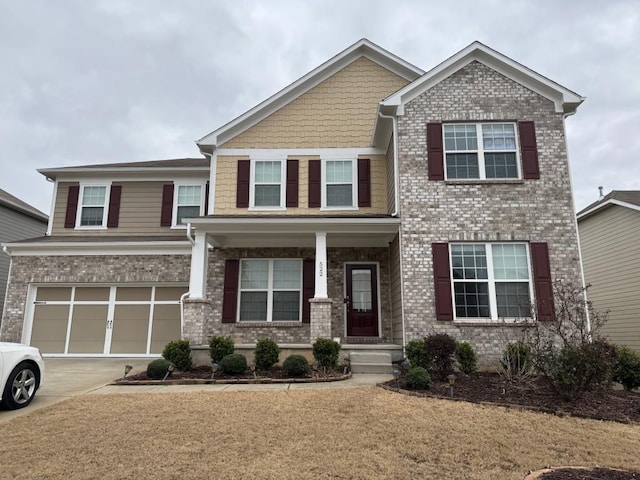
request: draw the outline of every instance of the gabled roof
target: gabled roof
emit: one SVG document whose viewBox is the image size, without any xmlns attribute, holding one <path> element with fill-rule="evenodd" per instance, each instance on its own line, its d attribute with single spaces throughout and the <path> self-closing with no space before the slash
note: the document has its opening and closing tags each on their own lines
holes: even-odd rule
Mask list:
<svg viewBox="0 0 640 480">
<path fill-rule="evenodd" d="M 125 173 L 144 172 L 161 172 L 166 171 L 173 172 L 182 170 L 197 171 L 209 171 L 210 161 L 207 157 L 200 158 L 188 158 L 134 162 L 99 164 L 53 168 L 38 169 L 38 172 L 49 178 L 54 179 L 61 174 L 77 173 L 93 173 L 108 172 L 112 173 L 119 172 Z"/>
<path fill-rule="evenodd" d="M 48 222 L 48 216 L 39 210 L 10 194 L 4 190 L 0 189 L 0 205 L 1 205 L 24 214 L 31 217 L 44 222 Z"/>
<path fill-rule="evenodd" d="M 634 210 L 640 211 L 640 190 L 630 190 L 626 191 L 614 190 L 597 201 L 589 205 L 577 213 L 577 219 L 579 221 L 597 212 L 614 205 L 620 206 Z"/>
<path fill-rule="evenodd" d="M 470 63 L 476 61 L 482 63 L 554 102 L 556 112 L 572 114 L 585 99 L 585 98 L 528 68 L 523 65 L 479 42 L 475 41 L 462 50 L 427 72 L 423 76 L 391 95 L 381 102 L 381 106 L 400 107 L 399 114 L 405 104 Z"/>
<path fill-rule="evenodd" d="M 363 38 L 291 84 L 245 113 L 223 126 L 196 141 L 201 150 L 208 151 L 236 136 L 259 122 L 313 88 L 348 65 L 362 57 L 365 57 L 411 82 L 422 75 L 424 71 L 394 55 L 368 40 Z"/>
</svg>

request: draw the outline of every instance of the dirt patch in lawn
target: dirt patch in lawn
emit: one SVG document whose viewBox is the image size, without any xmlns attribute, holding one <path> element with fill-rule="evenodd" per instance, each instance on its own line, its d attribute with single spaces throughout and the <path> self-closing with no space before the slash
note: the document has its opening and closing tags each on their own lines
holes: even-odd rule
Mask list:
<svg viewBox="0 0 640 480">
<path fill-rule="evenodd" d="M 566 468 L 558 468 L 544 469 L 527 476 L 525 480 L 629 480 L 640 479 L 640 472 L 633 472 L 625 470 L 604 468 L 591 468 L 570 467 Z"/>
<path fill-rule="evenodd" d="M 213 478 L 238 479 L 361 479 L 522 480 L 531 471 L 550 465 L 580 465 L 640 469 L 640 428 L 634 425 L 579 419 L 468 403 L 400 395 L 375 387 L 349 389 L 230 392 L 213 392 L 204 390 L 187 393 L 139 393 L 111 395 L 84 395 L 31 412 L 0 425 L 2 442 L 0 478 L 25 479 L 190 479 Z"/>
</svg>

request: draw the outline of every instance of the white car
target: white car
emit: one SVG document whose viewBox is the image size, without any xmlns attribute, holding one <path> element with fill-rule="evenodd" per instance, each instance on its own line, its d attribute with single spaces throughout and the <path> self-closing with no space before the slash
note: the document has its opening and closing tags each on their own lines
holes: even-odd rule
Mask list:
<svg viewBox="0 0 640 480">
<path fill-rule="evenodd" d="M 44 362 L 40 352 L 37 348 L 26 345 L 15 343 L 0 342 L 0 406 L 6 409 L 17 409 L 25 407 L 31 403 L 39 387 L 43 384 L 44 370 Z"/>
</svg>

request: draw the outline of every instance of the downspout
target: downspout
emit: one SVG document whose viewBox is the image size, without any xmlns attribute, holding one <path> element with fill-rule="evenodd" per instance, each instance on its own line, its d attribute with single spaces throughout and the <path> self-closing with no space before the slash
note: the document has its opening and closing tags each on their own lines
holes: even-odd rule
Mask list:
<svg viewBox="0 0 640 480">
<path fill-rule="evenodd" d="M 183 337 L 184 319 L 184 299 L 190 295 L 190 291 L 188 291 L 181 295 L 180 300 L 181 327 L 181 338 Z M 187 222 L 186 235 L 192 246 L 195 245 L 195 241 L 191 235 L 191 222 Z"/>
<path fill-rule="evenodd" d="M 399 190 L 400 183 L 399 182 L 398 144 L 398 136 L 397 117 L 394 115 L 386 115 L 379 111 L 378 113 L 381 118 L 391 119 L 392 123 L 393 137 L 393 155 L 394 177 L 394 210 L 391 215 L 398 218 L 400 212 L 399 203 L 400 199 Z M 405 313 L 403 268 L 402 251 L 402 236 L 399 228 L 398 236 L 399 240 L 398 249 L 399 247 L 400 275 L 400 292 L 402 331 L 402 342 L 403 356 L 405 353 L 406 339 Z"/>
</svg>

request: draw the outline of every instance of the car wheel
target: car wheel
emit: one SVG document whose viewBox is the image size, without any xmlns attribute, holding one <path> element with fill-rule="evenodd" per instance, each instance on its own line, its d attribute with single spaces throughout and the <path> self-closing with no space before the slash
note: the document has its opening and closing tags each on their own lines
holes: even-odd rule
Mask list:
<svg viewBox="0 0 640 480">
<path fill-rule="evenodd" d="M 16 366 L 9 376 L 3 392 L 2 403 L 7 409 L 17 409 L 25 407 L 30 404 L 34 397 L 39 384 L 39 375 L 36 367 L 28 362 L 22 362 Z"/>
</svg>

